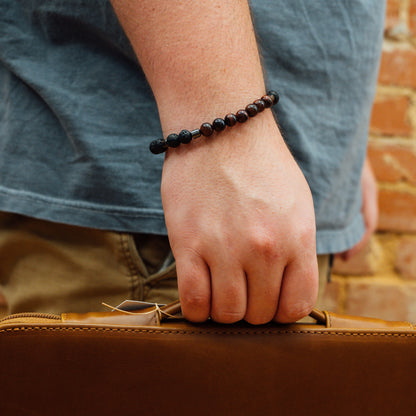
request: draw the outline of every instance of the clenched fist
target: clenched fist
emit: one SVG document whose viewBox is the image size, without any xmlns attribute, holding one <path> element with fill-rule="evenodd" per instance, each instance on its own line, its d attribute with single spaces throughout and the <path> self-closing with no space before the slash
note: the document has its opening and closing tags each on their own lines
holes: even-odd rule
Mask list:
<svg viewBox="0 0 416 416">
<path fill-rule="evenodd" d="M 303 175 L 287 148 L 271 115 L 264 113 L 259 117 L 211 138 L 201 138 L 198 142 L 175 149 L 169 149 L 164 166 L 162 184 L 162 197 L 170 242 L 177 265 L 179 292 L 184 316 L 193 321 L 204 321 L 210 316 L 217 322 L 230 323 L 243 319 L 253 324 L 262 324 L 274 319 L 280 322 L 293 322 L 307 315 L 316 301 L 318 285 L 318 275 L 315 246 L 315 226 L 313 205 L 310 190 Z"/>
</svg>

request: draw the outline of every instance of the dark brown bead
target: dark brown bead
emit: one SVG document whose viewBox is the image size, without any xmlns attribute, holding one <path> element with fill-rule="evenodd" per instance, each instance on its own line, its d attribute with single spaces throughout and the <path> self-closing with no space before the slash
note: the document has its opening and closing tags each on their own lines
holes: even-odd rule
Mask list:
<svg viewBox="0 0 416 416">
<path fill-rule="evenodd" d="M 193 130 L 191 131 L 192 139 L 195 139 L 201 137 L 201 131 L 198 129 Z"/>
<path fill-rule="evenodd" d="M 248 113 L 244 110 L 239 110 L 236 114 L 237 121 L 240 123 L 243 123 L 247 121 L 249 116 L 248 117 Z"/>
<path fill-rule="evenodd" d="M 212 125 L 209 123 L 203 123 L 200 128 L 201 134 L 204 136 L 210 136 L 212 135 L 214 130 L 213 129 Z"/>
<path fill-rule="evenodd" d="M 179 137 L 177 134 L 171 133 L 166 139 L 167 145 L 170 147 L 175 148 L 179 146 L 180 144 Z"/>
<path fill-rule="evenodd" d="M 258 114 L 257 113 L 258 111 L 256 105 L 252 104 L 250 104 L 246 106 L 245 110 L 247 113 L 249 117 L 253 117 Z"/>
<path fill-rule="evenodd" d="M 190 143 L 190 142 L 192 139 L 192 135 L 190 131 L 186 130 L 182 130 L 179 134 L 179 140 L 180 142 L 185 144 Z"/>
<path fill-rule="evenodd" d="M 224 119 L 226 125 L 230 127 L 234 126 L 237 122 L 237 119 L 235 115 L 231 113 L 230 113 L 226 115 Z"/>
<path fill-rule="evenodd" d="M 262 112 L 265 108 L 265 102 L 261 99 L 254 101 L 253 105 L 254 104 L 257 108 L 257 110 L 259 113 Z"/>
<path fill-rule="evenodd" d="M 156 139 L 151 142 L 149 146 L 150 151 L 154 154 L 158 154 L 162 153 L 166 151 L 168 147 L 166 141 L 163 139 Z"/>
<path fill-rule="evenodd" d="M 266 95 L 265 95 L 260 99 L 263 100 L 265 104 L 265 108 L 270 108 L 273 104 L 273 100 L 270 96 Z"/>
<path fill-rule="evenodd" d="M 273 101 L 273 105 L 277 104 L 279 100 L 279 96 L 277 92 L 272 90 L 271 90 L 269 91 L 268 91 L 267 95 L 271 97 Z"/>
<path fill-rule="evenodd" d="M 218 118 L 213 121 L 212 125 L 215 131 L 219 132 L 224 130 L 226 127 L 226 125 L 224 120 L 220 118 Z"/>
</svg>

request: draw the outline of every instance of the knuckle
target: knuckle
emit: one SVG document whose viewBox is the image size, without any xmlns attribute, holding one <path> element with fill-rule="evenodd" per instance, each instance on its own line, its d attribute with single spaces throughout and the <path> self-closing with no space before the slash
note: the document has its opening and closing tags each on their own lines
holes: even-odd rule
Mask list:
<svg viewBox="0 0 416 416">
<path fill-rule="evenodd" d="M 195 290 L 183 290 L 180 294 L 180 299 L 181 303 L 182 311 L 186 319 L 196 322 L 201 322 L 207 320 L 209 316 L 210 304 L 210 300 L 208 295 Z"/>
<path fill-rule="evenodd" d="M 247 314 L 244 318 L 245 321 L 253 325 L 260 325 L 265 324 L 269 322 L 273 319 L 273 314 L 267 314 L 263 313 L 261 314 Z"/>
<path fill-rule="evenodd" d="M 181 247 L 181 255 L 182 257 L 187 259 L 187 264 L 189 269 L 191 266 L 195 268 L 195 265 L 189 260 L 194 259 L 194 260 L 198 259 L 198 260 L 203 256 L 201 255 L 203 248 L 198 239 L 186 236 L 185 235 L 186 241 L 186 245 L 183 246 L 185 247 Z M 198 267 L 197 265 L 196 268 Z"/>
<path fill-rule="evenodd" d="M 287 307 L 280 307 L 276 318 L 277 322 L 286 323 L 294 322 L 308 315 L 314 307 L 314 303 L 307 301 L 299 301 L 294 303 Z"/>
<path fill-rule="evenodd" d="M 208 306 L 209 308 L 209 299 L 207 295 L 198 292 L 194 290 L 188 291 L 185 290 L 181 295 L 181 302 L 182 306 L 186 309 L 193 310 L 199 310 L 204 309 Z"/>
<path fill-rule="evenodd" d="M 222 287 L 220 293 L 217 292 L 217 296 L 213 296 L 211 315 L 212 319 L 218 322 L 225 323 L 231 323 L 239 321 L 243 319 L 246 312 L 245 285 L 238 279 L 234 279 L 230 278 L 224 287 Z"/>
<path fill-rule="evenodd" d="M 250 245 L 253 252 L 257 255 L 261 255 L 261 257 L 269 261 L 275 260 L 278 254 L 276 238 L 269 232 L 261 229 L 257 229 L 251 233 L 250 240 Z"/>
<path fill-rule="evenodd" d="M 315 237 L 316 231 L 315 224 L 310 222 L 305 222 L 299 227 L 297 232 L 298 236 L 298 239 L 301 245 L 306 248 L 315 246 Z"/>
<path fill-rule="evenodd" d="M 212 311 L 211 316 L 211 318 L 215 321 L 219 323 L 224 323 L 226 324 L 238 322 L 244 318 L 245 311 L 241 310 L 226 309 L 224 310 L 216 311 Z"/>
</svg>

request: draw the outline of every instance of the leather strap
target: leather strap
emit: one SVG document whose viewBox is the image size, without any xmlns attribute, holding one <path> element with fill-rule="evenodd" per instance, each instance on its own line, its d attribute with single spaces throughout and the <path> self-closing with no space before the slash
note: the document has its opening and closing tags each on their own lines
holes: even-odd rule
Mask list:
<svg viewBox="0 0 416 416">
<path fill-rule="evenodd" d="M 181 312 L 181 308 L 180 301 L 176 301 L 167 305 L 161 307 L 157 305 L 138 311 L 121 311 L 78 314 L 79 313 L 62 314 L 62 321 L 67 323 L 88 324 L 125 325 L 159 326 L 161 323 L 178 319 L 183 319 Z M 351 316 L 313 309 L 309 316 L 316 320 L 317 324 L 321 325 L 325 328 L 352 329 L 377 329 L 396 330 L 415 331 L 415 326 L 408 322 L 394 321 L 387 321 L 379 319 Z"/>
<path fill-rule="evenodd" d="M 318 325 L 323 325 L 327 328 L 353 328 L 357 329 L 359 328 L 409 330 L 415 330 L 415 326 L 408 322 L 400 321 L 388 321 L 380 319 L 352 316 L 334 313 L 333 312 L 323 311 L 315 308 L 310 312 L 309 316 L 315 320 Z M 161 313 L 160 318 L 161 321 L 170 317 L 174 317 L 180 315 L 181 309 L 180 301 L 179 300 L 160 308 Z"/>
<path fill-rule="evenodd" d="M 171 315 L 173 316 L 181 313 L 181 305 L 179 300 L 161 307 L 161 311 L 165 313 L 164 314 L 165 318 L 170 316 Z M 315 320 L 316 320 L 318 324 L 326 324 L 327 320 L 327 318 L 324 312 L 314 308 L 310 313 L 309 316 Z M 163 317 L 162 315 L 162 319 L 163 321 Z"/>
</svg>

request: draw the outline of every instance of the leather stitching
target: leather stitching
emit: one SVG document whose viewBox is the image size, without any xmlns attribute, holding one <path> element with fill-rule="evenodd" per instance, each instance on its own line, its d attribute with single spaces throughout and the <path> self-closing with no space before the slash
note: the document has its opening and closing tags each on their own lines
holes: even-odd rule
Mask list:
<svg viewBox="0 0 416 416">
<path fill-rule="evenodd" d="M 33 332 L 40 331 L 63 332 L 108 332 L 143 333 L 167 335 L 242 335 L 268 335 L 291 334 L 327 335 L 346 336 L 355 336 L 364 337 L 368 336 L 383 337 L 416 337 L 416 333 L 367 332 L 341 332 L 333 331 L 287 330 L 275 331 L 271 330 L 255 331 L 220 331 L 172 330 L 167 329 L 163 330 L 156 329 L 132 328 L 116 328 L 100 327 L 96 328 L 82 327 L 77 328 L 73 327 L 66 328 L 58 327 L 15 327 L 11 328 L 0 329 L 0 333 L 5 332 Z"/>
</svg>

